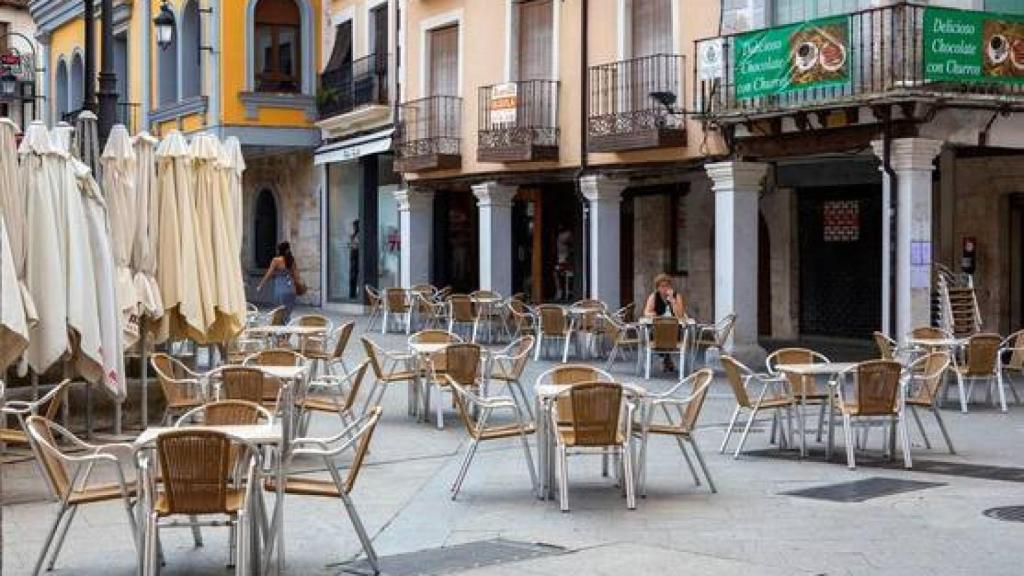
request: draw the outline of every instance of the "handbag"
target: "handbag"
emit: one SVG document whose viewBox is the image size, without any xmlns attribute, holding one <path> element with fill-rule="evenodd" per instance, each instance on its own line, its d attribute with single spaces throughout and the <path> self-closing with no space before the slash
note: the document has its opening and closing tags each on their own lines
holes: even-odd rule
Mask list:
<svg viewBox="0 0 1024 576">
<path fill-rule="evenodd" d="M 302 296 L 308 292 L 308 286 L 298 278 L 297 274 L 293 270 L 292 275 L 293 283 L 295 291 L 296 296 Z"/>
</svg>

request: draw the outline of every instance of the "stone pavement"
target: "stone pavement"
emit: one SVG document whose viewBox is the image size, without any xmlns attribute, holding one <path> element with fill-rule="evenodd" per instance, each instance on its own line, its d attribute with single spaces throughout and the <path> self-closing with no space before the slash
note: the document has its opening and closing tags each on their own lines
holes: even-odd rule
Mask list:
<svg viewBox="0 0 1024 576">
<path fill-rule="evenodd" d="M 453 411 L 448 410 L 443 431 L 407 418 L 405 387 L 391 389 L 385 399 L 385 413 L 353 496 L 388 573 L 389 557 L 470 543 L 503 542 L 542 544 L 555 553 L 473 568 L 439 570 L 425 553 L 420 570 L 407 573 L 483 575 L 600 574 L 899 574 L 1017 575 L 1022 573 L 1024 523 L 1002 522 L 981 515 L 988 508 L 1024 504 L 1024 407 L 1013 405 L 1008 415 L 979 404 L 968 416 L 949 410 L 943 412 L 959 453 L 953 457 L 937 446 L 927 451 L 913 428 L 914 458 L 929 462 L 928 472 L 904 471 L 864 456 L 865 465 L 850 472 L 838 458 L 827 464 L 819 452 L 803 462 L 768 445 L 767 426 L 758 426 L 750 436 L 747 453 L 737 460 L 717 453 L 734 401 L 725 381 L 718 380 L 707 402 L 698 436 L 719 493 L 695 486 L 673 440 L 653 439 L 649 459 L 649 495 L 631 512 L 610 479 L 600 477 L 600 458 L 579 456 L 570 460 L 570 513 L 561 514 L 556 503 L 534 497 L 517 439 L 483 444 L 457 501 L 450 501 L 448 489 L 459 467 L 468 438 Z M 287 574 L 347 574 L 361 550 L 339 501 L 290 496 L 286 510 Z M 3 575 L 29 574 L 56 509 L 30 460 L 9 456 L 3 466 Z M 54 574 L 132 575 L 135 561 L 127 521 L 119 503 L 83 507 L 73 525 Z M 226 575 L 227 530 L 204 528 L 205 547 L 194 549 L 188 530 L 164 530 L 165 574 Z M 802 498 L 784 492 L 875 477 L 935 482 L 941 485 L 851 503 Z M 405 336 L 376 334 L 369 336 L 390 350 L 403 348 Z M 310 433 L 327 434 L 338 427 L 336 418 L 318 417 Z M 531 362 L 525 382 L 530 382 L 553 362 Z M 634 382 L 631 364 L 618 362 L 613 373 Z M 356 338 L 349 348 L 350 366 L 364 357 Z M 923 417 L 931 439 L 941 441 L 933 421 Z M 672 384 L 663 377 L 648 384 L 659 390 Z M 877 453 L 882 434 L 875 432 L 871 448 Z M 985 479 L 997 476 L 1017 481 Z"/>
</svg>

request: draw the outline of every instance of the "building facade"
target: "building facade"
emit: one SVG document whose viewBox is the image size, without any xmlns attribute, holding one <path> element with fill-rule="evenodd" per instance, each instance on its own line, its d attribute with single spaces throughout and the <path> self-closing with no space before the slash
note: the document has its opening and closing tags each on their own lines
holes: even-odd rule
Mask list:
<svg viewBox="0 0 1024 576">
<path fill-rule="evenodd" d="M 8 79 L 14 79 L 12 94 L 0 93 L 0 117 L 9 117 L 21 126 L 26 120 L 30 121 L 40 113 L 43 103 L 39 93 L 43 76 L 36 71 L 42 66 L 40 47 L 35 40 L 36 26 L 30 15 L 27 0 L 0 0 L 0 76 L 9 76 Z"/>
<path fill-rule="evenodd" d="M 210 0 L 114 1 L 114 58 L 119 100 L 118 119 L 133 132 L 145 130 L 159 136 L 176 129 L 187 135 L 211 131 L 221 138 L 238 137 L 245 157 L 243 266 L 250 288 L 258 281 L 280 241 L 289 240 L 309 292 L 301 299 L 314 305 L 320 302 L 320 200 L 323 184 L 313 166 L 313 151 L 320 144 L 317 104 L 324 8 L 319 0 L 243 0 L 223 3 Z M 45 89 L 48 119 L 53 123 L 70 119 L 83 107 L 85 72 L 83 9 L 81 0 L 32 0 L 31 9 L 46 58 Z M 174 33 L 169 45 L 158 44 L 153 20 L 165 4 L 174 18 Z M 97 46 L 95 68 L 98 72 L 100 46 Z M 96 13 L 97 42 L 102 42 Z M 250 293 L 250 298 L 259 301 L 262 295 Z"/>
</svg>

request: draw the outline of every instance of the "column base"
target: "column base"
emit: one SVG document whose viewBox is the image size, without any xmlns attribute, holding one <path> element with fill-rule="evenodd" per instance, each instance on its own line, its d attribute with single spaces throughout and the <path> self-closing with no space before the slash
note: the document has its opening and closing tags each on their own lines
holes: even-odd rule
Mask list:
<svg viewBox="0 0 1024 576">
<path fill-rule="evenodd" d="M 725 353 L 734 358 L 748 367 L 755 372 L 764 372 L 764 364 L 767 357 L 767 351 L 758 344 L 754 344 L 733 344 L 726 347 Z"/>
</svg>

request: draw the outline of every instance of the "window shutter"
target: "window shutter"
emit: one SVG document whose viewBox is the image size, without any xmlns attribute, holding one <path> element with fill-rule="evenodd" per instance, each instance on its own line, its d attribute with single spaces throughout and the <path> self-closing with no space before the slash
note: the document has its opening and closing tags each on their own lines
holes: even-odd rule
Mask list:
<svg viewBox="0 0 1024 576">
<path fill-rule="evenodd" d="M 552 46 L 553 40 L 552 27 L 552 0 L 531 0 L 519 2 L 516 7 L 518 12 L 518 80 L 547 80 L 552 78 Z"/>
<path fill-rule="evenodd" d="M 631 28 L 632 46 L 632 57 L 638 57 L 649 56 L 655 54 L 670 54 L 678 52 L 672 44 L 672 19 L 671 0 L 632 0 L 632 24 Z"/>
</svg>

